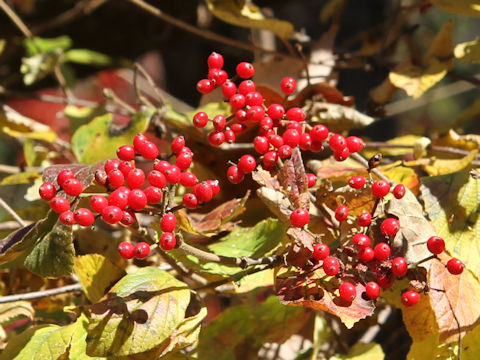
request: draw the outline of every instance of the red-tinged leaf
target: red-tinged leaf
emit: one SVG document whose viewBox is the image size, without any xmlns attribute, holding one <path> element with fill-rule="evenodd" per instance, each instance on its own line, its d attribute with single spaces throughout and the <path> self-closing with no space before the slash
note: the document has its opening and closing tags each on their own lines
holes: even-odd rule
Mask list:
<svg viewBox="0 0 480 360">
<path fill-rule="evenodd" d="M 273 189 L 278 190 L 280 189 L 280 184 L 277 178 L 272 176 L 270 172 L 262 169 L 260 169 L 252 172 L 252 179 L 262 186 Z"/>
<path fill-rule="evenodd" d="M 64 170 L 71 170 L 74 174 L 76 179 L 80 181 L 84 189 L 86 188 L 91 184 L 94 179 L 94 175 L 96 170 L 103 169 L 105 162 L 99 162 L 90 166 L 78 164 L 60 165 L 54 165 L 49 167 L 44 170 L 43 175 L 43 181 L 51 183 L 58 187 L 57 177 L 60 172 Z"/>
<path fill-rule="evenodd" d="M 310 259 L 313 251 L 313 245 L 315 242 L 315 238 L 309 233 L 302 229 L 292 227 L 287 230 L 287 234 L 293 239 L 286 258 L 287 263 L 290 265 L 303 268 L 307 263 Z"/>
<path fill-rule="evenodd" d="M 300 151 L 298 147 L 295 147 L 292 152 L 291 158 L 285 161 L 284 165 L 278 174 L 278 179 L 283 189 L 288 195 L 291 202 L 295 208 L 302 208 L 308 210 L 310 203 L 307 178 Z"/>
</svg>

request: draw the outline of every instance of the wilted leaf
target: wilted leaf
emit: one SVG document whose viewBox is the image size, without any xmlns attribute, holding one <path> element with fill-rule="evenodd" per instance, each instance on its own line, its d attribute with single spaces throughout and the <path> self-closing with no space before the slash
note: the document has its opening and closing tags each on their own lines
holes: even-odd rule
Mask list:
<svg viewBox="0 0 480 360">
<path fill-rule="evenodd" d="M 435 159 L 429 164 L 424 165 L 423 168 L 428 174 L 434 176 L 439 175 L 443 175 L 453 173 L 464 169 L 470 166 L 473 160 L 475 160 L 478 150 L 472 150 L 470 154 L 460 159 Z"/>
<path fill-rule="evenodd" d="M 293 334 L 301 329 L 310 317 L 310 313 L 300 308 L 293 308 L 282 305 L 276 297 L 272 296 L 261 304 L 245 305 L 230 307 L 211 322 L 201 331 L 198 349 L 200 359 L 216 359 L 221 360 L 252 359 L 257 358 L 257 353 L 263 344 L 269 342 L 283 343 Z"/>
<path fill-rule="evenodd" d="M 71 325 L 62 327 L 55 325 L 45 325 L 30 328 L 12 338 L 3 352 L 0 357 L 1 360 L 22 360 L 26 359 L 33 360 L 56 360 L 60 358 L 66 353 L 74 330 L 76 325 L 71 323 Z"/>
<path fill-rule="evenodd" d="M 289 223 L 289 219 L 291 211 L 291 204 L 287 196 L 280 191 L 263 186 L 256 190 L 257 195 L 264 203 L 273 214 L 284 223 Z"/>
<path fill-rule="evenodd" d="M 475 134 L 469 134 L 461 135 L 456 132 L 452 129 L 450 129 L 445 137 L 440 138 L 433 143 L 436 145 L 449 146 L 470 151 L 480 148 L 480 136 Z M 473 103 L 471 108 L 466 108 L 473 111 L 467 117 L 475 116 L 476 112 L 480 113 L 480 101 Z"/>
<path fill-rule="evenodd" d="M 284 165 L 278 174 L 277 178 L 283 189 L 289 196 L 289 199 L 295 208 L 309 209 L 310 200 L 309 196 L 307 178 L 300 151 L 298 147 L 295 147 L 290 158 L 284 162 Z"/>
<path fill-rule="evenodd" d="M 433 3 L 440 8 L 445 11 L 461 14 L 475 16 L 480 17 L 480 5 L 478 0 L 432 0 L 432 4 Z"/>
<path fill-rule="evenodd" d="M 0 185 L 24 184 L 28 184 L 32 183 L 37 179 L 41 177 L 41 175 L 36 171 L 25 171 L 27 172 L 22 172 L 15 174 L 10 175 L 2 179 L 0 183 Z"/>
<path fill-rule="evenodd" d="M 418 194 L 419 187 L 420 183 L 418 177 L 416 173 L 413 169 L 399 165 L 400 162 L 395 163 L 380 167 L 378 168 L 383 174 L 396 183 L 400 183 L 404 185 L 412 191 L 415 195 Z"/>
<path fill-rule="evenodd" d="M 72 137 L 72 150 L 80 163 L 90 164 L 116 156 L 116 151 L 119 146 L 132 143 L 135 136 L 139 133 L 145 132 L 148 127 L 149 122 L 152 115 L 152 110 L 139 110 L 131 119 L 131 121 L 127 128 L 123 130 L 118 134 L 114 132 L 112 128 L 113 114 L 107 114 L 97 117 L 89 123 L 79 127 Z"/>
<path fill-rule="evenodd" d="M 115 265 L 107 258 L 99 254 L 89 254 L 74 258 L 74 269 L 77 276 L 88 299 L 93 303 L 98 301 L 105 294 L 105 290 L 112 286 L 117 281 L 125 275 L 125 273 L 122 269 Z"/>
<path fill-rule="evenodd" d="M 451 58 L 453 54 L 453 21 L 446 21 L 442 26 L 442 27 L 433 40 L 424 59 L 424 63 L 427 64 L 435 63 L 435 60 L 441 61 L 445 61 L 449 69 L 453 68 Z"/>
<path fill-rule="evenodd" d="M 190 301 L 190 292 L 187 285 L 177 280 L 168 273 L 154 267 L 144 267 L 131 274 L 127 275 L 114 285 L 107 295 L 105 300 L 92 306 L 91 311 L 91 316 L 88 327 L 87 346 L 87 355 L 92 356 L 120 356 L 131 355 L 147 351 L 159 345 L 171 335 L 183 321 L 185 317 L 185 311 Z"/>
<path fill-rule="evenodd" d="M 110 57 L 101 53 L 92 50 L 86 49 L 71 49 L 62 54 L 62 60 L 66 62 L 72 62 L 82 64 L 98 66 L 108 66 L 112 65 L 113 61 Z"/>
<path fill-rule="evenodd" d="M 30 302 L 26 301 L 17 301 L 13 302 L 0 304 L 0 323 L 4 323 L 13 318 L 19 316 L 24 316 L 32 320 L 33 320 L 35 312 Z"/>
<path fill-rule="evenodd" d="M 251 3 L 244 0 L 207 0 L 206 2 L 209 10 L 213 13 L 214 16 L 228 23 L 238 26 L 252 28 L 266 29 L 270 30 L 279 36 L 279 37 L 287 39 L 292 35 L 294 28 L 292 24 L 286 21 L 275 19 L 265 18 L 258 7 L 255 6 Z"/>
<path fill-rule="evenodd" d="M 337 104 L 318 102 L 314 102 L 311 109 L 312 119 L 311 117 L 312 122 L 320 122 L 337 131 L 356 129 L 361 129 L 373 123 L 375 119 L 352 108 Z"/>
<path fill-rule="evenodd" d="M 479 39 L 474 41 L 467 42 L 461 43 L 456 45 L 454 51 L 455 58 L 461 61 L 476 64 L 480 63 L 480 43 Z"/>
<path fill-rule="evenodd" d="M 57 186 L 58 186 L 57 179 L 59 173 L 64 170 L 69 170 L 73 172 L 76 179 L 82 184 L 83 188 L 86 188 L 91 185 L 91 184 L 94 179 L 94 175 L 96 170 L 104 168 L 104 162 L 99 162 L 89 166 L 87 165 L 73 164 L 63 165 L 54 165 L 50 166 L 43 171 L 43 178 L 42 176 L 44 182 L 49 182 Z"/>
<path fill-rule="evenodd" d="M 335 87 L 326 82 L 323 82 L 310 85 L 301 90 L 299 94 L 293 99 L 287 102 L 286 107 L 303 107 L 307 100 L 313 100 L 316 102 L 324 102 L 341 105 L 345 107 L 350 107 L 354 105 L 354 98 L 350 96 L 349 97 L 345 97 L 342 92 Z"/>
<path fill-rule="evenodd" d="M 328 360 L 382 360 L 385 358 L 385 354 L 383 352 L 382 348 L 379 344 L 373 343 L 365 344 L 367 343 L 357 343 L 350 349 L 347 355 L 335 355 Z"/>
<path fill-rule="evenodd" d="M 460 172 L 444 175 L 421 178 L 421 191 L 426 211 L 438 235 L 445 239 L 446 249 L 450 255 L 457 257 L 463 261 L 476 277 L 480 272 L 480 223 L 478 219 L 478 205 L 480 201 L 480 185 L 478 181 L 470 177 L 468 169 Z"/>
<path fill-rule="evenodd" d="M 395 86 L 403 89 L 407 94 L 415 99 L 419 98 L 422 94 L 432 87 L 437 83 L 444 78 L 448 70 L 448 66 L 444 63 L 434 60 L 432 60 L 431 64 L 425 69 L 413 65 L 409 63 L 405 63 L 398 66 L 389 74 L 389 79 Z"/>
<path fill-rule="evenodd" d="M 29 270 L 43 277 L 54 278 L 71 275 L 73 269 L 75 252 L 72 241 L 72 228 L 64 225 L 55 227 L 38 241 L 34 248 L 26 258 L 24 264 Z"/>
<path fill-rule="evenodd" d="M 378 104 L 384 104 L 388 102 L 393 98 L 396 88 L 392 83 L 389 78 L 390 77 L 386 77 L 384 81 L 379 85 L 370 91 L 370 96 L 373 101 Z"/>
</svg>

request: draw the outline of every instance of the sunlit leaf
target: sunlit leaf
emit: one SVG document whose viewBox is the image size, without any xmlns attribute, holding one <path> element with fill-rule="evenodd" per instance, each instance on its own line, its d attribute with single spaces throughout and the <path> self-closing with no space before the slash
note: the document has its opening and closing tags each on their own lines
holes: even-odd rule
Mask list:
<svg viewBox="0 0 480 360">
<path fill-rule="evenodd" d="M 445 11 L 461 14 L 480 17 L 480 3 L 476 0 L 432 0 L 432 4 L 433 3 L 440 8 Z"/>
<path fill-rule="evenodd" d="M 29 56 L 36 55 L 42 53 L 47 53 L 52 52 L 58 50 L 66 50 L 72 46 L 72 41 L 70 37 L 66 36 L 61 36 L 54 38 L 46 38 L 35 36 L 32 38 L 28 38 L 24 40 L 24 45 Z"/>
<path fill-rule="evenodd" d="M 300 150 L 297 147 L 292 150 L 292 154 L 290 158 L 284 162 L 284 165 L 279 172 L 277 177 L 281 186 L 288 195 L 290 201 L 295 208 L 309 209 L 310 200 L 308 190 L 308 185 L 307 178 Z"/>
<path fill-rule="evenodd" d="M 445 61 L 449 69 L 453 68 L 451 58 L 453 54 L 453 21 L 446 21 L 431 43 L 427 53 L 424 59 L 424 63 L 427 64 L 435 63 L 435 60 Z"/>
<path fill-rule="evenodd" d="M 474 329 L 469 331 L 462 340 L 462 359 L 467 360 L 476 360 L 480 351 L 480 327 L 478 324 Z"/>
<path fill-rule="evenodd" d="M 378 104 L 384 104 L 388 102 L 393 99 L 393 98 L 396 88 L 392 83 L 389 78 L 390 77 L 386 77 L 384 81 L 379 85 L 370 91 L 370 96 L 373 101 Z"/>
<path fill-rule="evenodd" d="M 105 360 L 105 357 L 91 357 L 86 354 L 86 349 L 87 345 L 86 340 L 87 336 L 88 318 L 82 313 L 77 319 L 75 324 L 75 328 L 71 338 L 70 347 L 68 360 Z"/>
<path fill-rule="evenodd" d="M 15 174 L 10 175 L 6 177 L 1 180 L 0 185 L 24 184 L 28 184 L 33 183 L 36 179 L 41 178 L 41 175 L 36 171 L 24 171 L 26 172 L 22 172 Z"/>
<path fill-rule="evenodd" d="M 439 359 L 444 359 L 453 360 L 458 359 L 458 342 L 444 344 L 440 342 L 438 333 L 432 335 L 421 341 L 414 341 L 410 348 L 409 352 L 407 356 L 407 360 Z M 463 356 L 465 355 L 462 350 L 462 359 L 468 358 Z M 477 354 L 474 355 L 476 356 L 470 359 L 476 359 Z"/>
<path fill-rule="evenodd" d="M 13 137 L 18 138 L 35 139 L 50 142 L 54 142 L 58 135 L 52 131 L 50 127 L 25 116 L 22 115 L 6 105 L 3 106 L 0 112 L 0 130 L 6 134 Z"/>
<path fill-rule="evenodd" d="M 336 131 L 356 129 L 361 129 L 373 123 L 375 119 L 358 111 L 356 109 L 337 104 L 326 103 L 322 102 L 314 102 L 311 111 L 312 115 L 311 122 L 319 122 L 326 125 Z"/>
<path fill-rule="evenodd" d="M 470 166 L 473 160 L 475 160 L 478 150 L 472 150 L 470 154 L 460 159 L 435 159 L 429 164 L 424 165 L 423 168 L 428 174 L 434 176 L 439 175 L 443 175 L 453 173 L 464 169 Z"/>
<path fill-rule="evenodd" d="M 62 60 L 66 62 L 70 62 L 89 65 L 100 66 L 107 66 L 112 65 L 113 61 L 110 57 L 101 53 L 92 50 L 86 49 L 71 49 L 62 54 Z"/>
<path fill-rule="evenodd" d="M 15 317 L 20 316 L 24 316 L 32 320 L 34 316 L 35 312 L 33 308 L 31 303 L 27 301 L 17 301 L 13 302 L 0 304 L 0 323 L 3 323 Z"/>
<path fill-rule="evenodd" d="M 455 58 L 461 61 L 476 64 L 480 63 L 480 43 L 479 39 L 474 41 L 467 42 L 461 43 L 456 45 L 454 51 Z"/>
<path fill-rule="evenodd" d="M 347 355 L 336 355 L 328 359 L 331 360 L 382 360 L 385 358 L 385 354 L 383 352 L 382 348 L 379 344 L 373 343 L 365 344 L 367 343 L 357 343 L 350 349 Z"/>
</svg>

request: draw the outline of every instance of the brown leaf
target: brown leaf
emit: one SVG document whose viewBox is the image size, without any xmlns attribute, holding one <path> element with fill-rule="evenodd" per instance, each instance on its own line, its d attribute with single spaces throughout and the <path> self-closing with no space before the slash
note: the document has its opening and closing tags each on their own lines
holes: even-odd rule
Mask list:
<svg viewBox="0 0 480 360">
<path fill-rule="evenodd" d="M 280 189 L 280 184 L 277 178 L 272 177 L 269 171 L 263 170 L 264 169 L 260 169 L 258 170 L 254 170 L 252 173 L 252 179 L 262 186 L 273 189 L 278 190 Z"/>
<path fill-rule="evenodd" d="M 278 179 L 285 192 L 289 195 L 289 199 L 295 208 L 300 208 L 308 210 L 310 202 L 309 198 L 307 178 L 300 151 L 298 147 L 295 147 L 292 152 L 291 158 L 285 161 L 284 165 L 278 174 Z"/>
<path fill-rule="evenodd" d="M 309 233 L 302 229 L 292 227 L 287 230 L 287 234 L 293 239 L 286 258 L 287 264 L 298 267 L 303 268 L 311 258 L 313 250 L 313 245 L 316 239 Z"/>
<path fill-rule="evenodd" d="M 323 97 L 323 100 L 329 103 L 337 104 L 349 107 L 354 105 L 354 97 L 344 97 L 342 91 L 341 93 L 338 89 L 327 83 L 317 83 L 306 87 L 292 100 L 287 102 L 286 108 L 295 107 L 300 107 L 304 105 L 306 101 L 319 96 Z"/>
<path fill-rule="evenodd" d="M 60 172 L 64 170 L 71 170 L 74 174 L 77 180 L 79 180 L 84 188 L 88 187 L 92 182 L 94 178 L 95 171 L 99 169 L 103 169 L 105 162 L 102 161 L 89 166 L 87 165 L 74 164 L 68 165 L 53 165 L 45 169 L 43 173 L 43 182 L 49 182 L 57 186 L 57 177 Z"/>
</svg>

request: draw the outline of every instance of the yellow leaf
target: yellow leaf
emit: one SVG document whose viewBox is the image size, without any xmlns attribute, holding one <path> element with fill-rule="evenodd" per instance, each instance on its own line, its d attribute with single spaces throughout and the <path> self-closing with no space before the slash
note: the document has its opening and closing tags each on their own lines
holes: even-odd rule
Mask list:
<svg viewBox="0 0 480 360">
<path fill-rule="evenodd" d="M 2 53 L 4 49 L 6 44 L 6 40 L 4 39 L 0 39 L 0 54 Z"/>
<path fill-rule="evenodd" d="M 292 24 L 286 21 L 275 19 L 269 19 L 264 17 L 259 8 L 251 4 L 247 4 L 245 0 L 206 0 L 208 8 L 214 16 L 228 23 L 238 26 L 250 28 L 269 29 L 281 38 L 288 38 L 293 34 L 294 28 Z"/>
<path fill-rule="evenodd" d="M 453 50 L 453 21 L 448 21 L 443 24 L 441 29 L 434 38 L 424 59 L 424 64 L 430 64 L 436 60 L 443 61 L 447 61 L 448 68 L 451 69 L 452 65 L 451 59 Z"/>
<path fill-rule="evenodd" d="M 385 356 L 381 347 L 379 344 L 373 343 L 365 344 L 367 343 L 356 343 L 350 350 L 347 355 L 335 355 L 328 360 L 384 360 Z"/>
<path fill-rule="evenodd" d="M 41 178 L 41 175 L 36 171 L 29 171 L 25 172 L 21 172 L 16 174 L 9 175 L 1 180 L 0 185 L 24 184 L 28 184 L 33 183 L 36 179 Z"/>
<path fill-rule="evenodd" d="M 447 135 L 434 141 L 433 145 L 452 147 L 465 150 L 469 150 L 469 151 L 480 148 L 480 136 L 472 134 L 462 135 L 459 134 L 452 129 L 450 129 L 447 134 Z M 478 102 L 478 111 L 480 114 L 480 99 Z"/>
<path fill-rule="evenodd" d="M 480 43 L 479 39 L 474 41 L 466 42 L 455 45 L 454 54 L 455 58 L 461 61 L 466 62 L 477 64 L 480 63 Z"/>
<path fill-rule="evenodd" d="M 480 17 L 480 0 L 432 0 L 433 3 L 444 11 L 467 15 Z"/>
<path fill-rule="evenodd" d="M 449 67 L 444 63 L 442 63 L 434 59 L 429 66 L 425 69 L 415 66 L 409 63 L 405 63 L 398 66 L 389 74 L 389 79 L 395 86 L 403 89 L 407 94 L 415 99 L 419 98 L 422 94 L 432 87 L 441 80 L 442 80 L 447 73 Z"/>
<path fill-rule="evenodd" d="M 370 96 L 375 103 L 380 104 L 384 104 L 388 102 L 393 98 L 396 88 L 392 83 L 389 78 L 388 76 L 383 82 L 372 90 L 370 92 Z"/>
<path fill-rule="evenodd" d="M 442 344 L 439 339 L 439 334 L 434 334 L 421 341 L 414 341 L 407 356 L 407 360 L 418 360 L 435 359 L 454 360 L 458 359 L 458 343 Z M 462 352 L 462 359 L 464 360 L 463 351 Z"/>
<path fill-rule="evenodd" d="M 25 316 L 31 319 L 33 319 L 35 312 L 30 302 L 26 301 L 17 301 L 15 302 L 0 304 L 0 323 L 3 323 L 14 317 L 21 316 Z"/>
<path fill-rule="evenodd" d="M 439 175 L 443 175 L 453 173 L 464 169 L 469 166 L 476 156 L 479 150 L 472 150 L 470 154 L 461 159 L 436 159 L 428 165 L 424 165 L 423 168 L 428 174 L 434 176 Z"/>
<path fill-rule="evenodd" d="M 480 354 L 480 327 L 478 324 L 475 328 L 466 334 L 462 341 L 462 360 L 474 360 L 478 359 L 478 354 Z"/>
</svg>

